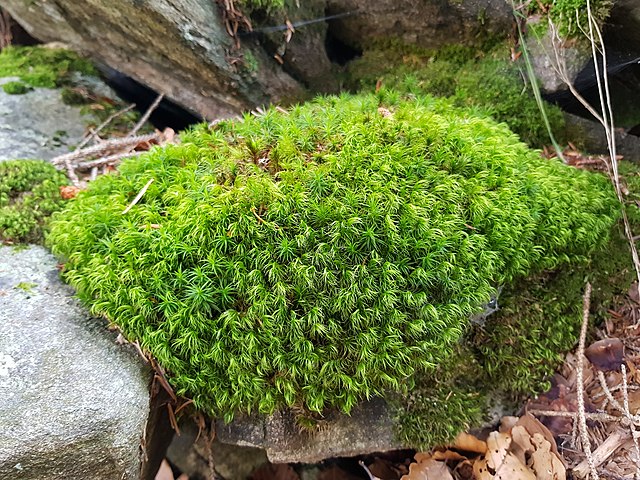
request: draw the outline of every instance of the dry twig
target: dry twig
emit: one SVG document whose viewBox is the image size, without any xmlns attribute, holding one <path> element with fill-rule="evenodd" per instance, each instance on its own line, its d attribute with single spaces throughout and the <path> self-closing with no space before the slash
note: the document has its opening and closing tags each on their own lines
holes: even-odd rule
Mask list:
<svg viewBox="0 0 640 480">
<path fill-rule="evenodd" d="M 125 108 L 118 111 L 112 114 L 94 130 L 90 134 L 86 136 L 83 140 L 76 148 L 76 150 L 79 150 L 86 146 L 87 144 L 97 136 L 99 132 L 107 126 L 114 120 L 118 117 L 131 110 L 137 105 L 134 103 Z"/>
<path fill-rule="evenodd" d="M 577 356 L 578 363 L 577 368 L 576 375 L 578 411 L 578 429 L 583 451 L 586 457 L 590 470 L 592 478 L 595 480 L 599 479 L 591 449 L 586 422 L 584 396 L 584 391 L 583 370 L 585 343 L 589 317 L 591 289 L 591 284 L 587 283 L 585 289 L 583 300 L 583 319 L 580 334 Z"/>
<path fill-rule="evenodd" d="M 139 120 L 127 136 L 132 137 L 136 135 L 137 133 L 144 125 L 148 120 L 151 115 L 159 105 L 164 98 L 164 94 L 159 94 L 155 100 L 150 106 L 145 113 Z"/>
</svg>

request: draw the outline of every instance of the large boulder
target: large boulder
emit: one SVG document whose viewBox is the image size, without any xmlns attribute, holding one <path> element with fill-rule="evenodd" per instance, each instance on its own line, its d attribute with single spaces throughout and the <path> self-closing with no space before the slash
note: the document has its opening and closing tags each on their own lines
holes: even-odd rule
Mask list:
<svg viewBox="0 0 640 480">
<path fill-rule="evenodd" d="M 144 434 L 149 412 L 149 370 L 133 352 L 118 345 L 100 320 L 90 317 L 73 297 L 73 291 L 59 280 L 55 259 L 41 247 L 14 250 L 8 247 L 0 247 L 0 393 L 0 477 L 25 480 L 50 478 L 111 480 L 138 479 L 141 466 L 140 441 Z"/>
<path fill-rule="evenodd" d="M 312 92 L 337 90 L 337 65 L 359 50 L 379 41 L 400 41 L 434 49 L 449 43 L 473 43 L 509 31 L 511 8 L 504 0 L 429 1 L 425 2 L 382 0 L 371 2 L 360 0 L 311 0 L 303 2 L 286 2 L 286 9 L 248 10 L 244 12 L 255 28 L 254 33 L 240 32 L 235 40 L 229 36 L 225 23 L 233 14 L 223 12 L 217 2 L 209 0 L 152 0 L 141 2 L 118 0 L 93 0 L 86 2 L 71 0 L 1 0 L 0 2 L 29 33 L 44 41 L 61 40 L 166 95 L 180 104 L 210 119 L 232 116 L 245 109 L 269 102 L 290 102 L 306 97 Z M 295 27 L 295 33 L 287 28 L 288 24 Z"/>
</svg>

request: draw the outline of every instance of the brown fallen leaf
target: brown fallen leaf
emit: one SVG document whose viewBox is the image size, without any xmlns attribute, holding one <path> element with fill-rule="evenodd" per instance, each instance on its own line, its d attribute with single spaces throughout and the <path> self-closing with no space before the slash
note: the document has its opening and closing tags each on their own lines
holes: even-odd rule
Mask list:
<svg viewBox="0 0 640 480">
<path fill-rule="evenodd" d="M 155 480 L 185 480 L 189 480 L 189 478 L 186 474 L 182 474 L 176 479 L 175 478 L 172 470 L 169 464 L 166 459 L 163 460 L 159 469 L 155 477 Z"/>
<path fill-rule="evenodd" d="M 624 346 L 622 342 L 619 338 L 606 338 L 592 343 L 589 347 L 585 349 L 585 355 L 592 364 L 597 368 L 604 371 L 614 370 L 618 370 L 623 363 L 624 353 Z"/>
<path fill-rule="evenodd" d="M 488 459 L 484 459 L 477 461 L 474 465 L 474 475 L 477 480 L 536 480 L 536 476 L 529 468 L 524 465 L 511 453 L 507 453 L 501 460 L 501 462 L 497 469 L 491 467 Z"/>
<path fill-rule="evenodd" d="M 566 469 L 560 457 L 552 451 L 551 446 L 555 446 L 555 442 L 551 445 L 540 433 L 535 433 L 532 438 L 534 449 L 531 455 L 531 467 L 535 473 L 537 480 L 566 480 Z"/>
<path fill-rule="evenodd" d="M 459 450 L 483 454 L 487 451 L 487 443 L 468 433 L 460 433 L 456 438 L 451 446 L 451 447 Z"/>
<path fill-rule="evenodd" d="M 432 458 L 426 458 L 419 462 L 412 463 L 409 468 L 409 474 L 403 476 L 401 480 L 454 480 L 450 470 L 444 462 L 437 461 Z"/>
<path fill-rule="evenodd" d="M 80 190 L 80 188 L 75 186 L 61 186 L 62 187 L 59 187 L 61 199 L 68 200 L 74 198 L 75 198 Z"/>
</svg>

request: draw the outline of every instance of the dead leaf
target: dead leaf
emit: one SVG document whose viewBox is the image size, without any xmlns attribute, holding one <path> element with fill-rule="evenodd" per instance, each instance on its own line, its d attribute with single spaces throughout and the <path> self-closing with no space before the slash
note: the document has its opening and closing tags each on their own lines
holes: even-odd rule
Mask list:
<svg viewBox="0 0 640 480">
<path fill-rule="evenodd" d="M 599 369 L 605 371 L 614 370 L 618 370 L 622 364 L 624 356 L 624 346 L 622 342 L 619 338 L 606 338 L 595 342 L 585 349 L 585 355 L 594 366 Z"/>
<path fill-rule="evenodd" d="M 166 459 L 163 460 L 159 469 L 155 477 L 155 480 L 174 480 L 174 475 L 172 470 L 169 464 Z M 189 480 L 189 477 L 185 474 L 181 474 L 176 480 Z"/>
<path fill-rule="evenodd" d="M 401 480 L 454 480 L 450 470 L 444 462 L 437 461 L 432 458 L 429 458 L 422 461 L 411 464 L 409 468 L 409 474 L 403 476 Z"/>
<path fill-rule="evenodd" d="M 451 446 L 453 448 L 460 450 L 482 454 L 484 454 L 487 450 L 487 443 L 468 433 L 460 433 L 456 438 Z"/>
<path fill-rule="evenodd" d="M 78 193 L 80 190 L 80 188 L 75 186 L 61 186 L 59 187 L 60 193 L 60 195 L 63 200 L 68 200 L 76 197 Z"/>
<path fill-rule="evenodd" d="M 378 113 L 384 118 L 392 118 L 393 116 L 392 112 L 386 108 L 382 107 L 379 107 L 378 109 Z"/>
<path fill-rule="evenodd" d="M 566 480 L 566 469 L 561 459 L 557 454 L 553 452 L 551 447 L 555 446 L 555 442 L 551 445 L 540 433 L 535 433 L 532 438 L 534 449 L 531 455 L 531 466 L 536 475 L 536 480 Z"/>
<path fill-rule="evenodd" d="M 487 440 L 487 446 L 488 448 L 486 454 L 487 466 L 494 471 L 497 471 L 499 467 L 503 464 L 508 453 L 508 450 L 511 444 L 512 440 L 511 436 L 509 434 L 496 432 L 491 432 Z"/>
<path fill-rule="evenodd" d="M 560 457 L 558 452 L 556 443 L 553 435 L 548 428 L 543 425 L 540 421 L 531 415 L 532 414 L 527 413 L 521 417 L 516 424 L 516 426 L 521 426 L 525 428 L 531 436 L 535 435 L 537 433 L 541 434 L 551 445 L 551 451 L 559 457 Z"/>
<path fill-rule="evenodd" d="M 478 461 L 474 464 L 474 475 L 477 480 L 536 480 L 535 474 L 519 461 L 513 454 L 509 453 L 502 460 L 497 470 L 490 466 L 489 461 L 485 459 Z"/>
</svg>

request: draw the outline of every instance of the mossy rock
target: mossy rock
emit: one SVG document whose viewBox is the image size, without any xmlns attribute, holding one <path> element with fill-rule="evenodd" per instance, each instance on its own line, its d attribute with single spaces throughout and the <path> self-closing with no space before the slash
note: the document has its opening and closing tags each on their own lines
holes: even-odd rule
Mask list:
<svg viewBox="0 0 640 480">
<path fill-rule="evenodd" d="M 49 216 L 62 208 L 63 200 L 60 194 L 60 187 L 66 185 L 68 181 L 65 175 L 57 170 L 49 163 L 37 160 L 13 160 L 0 162 L 0 242 L 7 243 L 38 243 L 42 241 L 43 230 Z"/>
<path fill-rule="evenodd" d="M 0 50 L 0 77 L 19 77 L 21 82 L 24 86 L 51 88 L 61 87 L 71 83 L 71 73 L 80 72 L 89 75 L 97 75 L 97 71 L 89 61 L 81 58 L 73 51 L 57 48 L 50 48 L 42 46 L 20 47 L 9 46 Z M 10 94 L 19 92 L 6 92 Z"/>
<path fill-rule="evenodd" d="M 5 93 L 13 95 L 22 95 L 34 89 L 26 84 L 20 81 L 10 81 L 2 84 L 2 88 Z"/>
<path fill-rule="evenodd" d="M 581 261 L 606 244 L 618 212 L 616 196 L 606 178 L 571 168 L 527 148 L 507 127 L 430 97 L 408 100 L 383 89 L 379 94 L 322 98 L 284 113 L 271 109 L 263 116 L 197 127 L 182 136 L 182 144 L 163 147 L 121 165 L 118 174 L 100 177 L 55 217 L 48 243 L 65 261 L 64 275 L 95 314 L 104 315 L 159 361 L 177 393 L 192 398 L 197 408 L 229 420 L 237 412 L 271 412 L 278 407 L 295 406 L 318 412 L 330 406 L 347 411 L 361 399 L 411 388 L 413 375 L 433 373 L 457 350 L 472 315 L 480 311 L 498 286 L 534 273 Z M 141 200 L 125 213 L 132 199 L 152 180 Z"/>
</svg>

